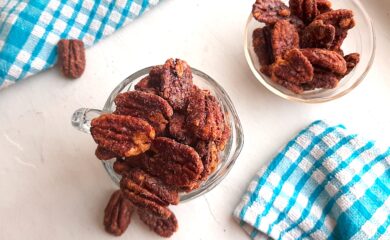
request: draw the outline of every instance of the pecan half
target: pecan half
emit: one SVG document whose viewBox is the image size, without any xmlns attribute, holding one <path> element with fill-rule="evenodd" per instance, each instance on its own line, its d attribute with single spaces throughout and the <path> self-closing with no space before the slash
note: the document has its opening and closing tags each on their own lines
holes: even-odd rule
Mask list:
<svg viewBox="0 0 390 240">
<path fill-rule="evenodd" d="M 322 20 L 317 20 L 315 21 L 314 21 L 304 29 L 301 35 L 300 39 L 301 47 L 304 48 L 322 48 L 329 49 L 332 45 L 333 42 L 335 38 L 335 29 L 333 25 L 329 24 L 324 24 Z"/>
<path fill-rule="evenodd" d="M 314 73 L 313 67 L 309 61 L 302 53 L 299 49 L 292 49 L 285 54 L 284 59 L 278 59 L 273 66 L 272 80 L 278 83 L 283 85 L 291 90 L 297 93 L 301 91 L 298 89 L 294 89 L 295 87 L 283 82 L 289 82 L 293 84 L 298 85 L 302 83 L 308 82 L 312 80 Z"/>
<path fill-rule="evenodd" d="M 312 90 L 319 88 L 326 89 L 332 89 L 336 87 L 338 85 L 339 81 L 338 77 L 334 74 L 330 72 L 320 71 L 315 71 L 312 81 L 302 84 L 301 86 L 305 91 Z"/>
<path fill-rule="evenodd" d="M 314 48 L 308 48 L 304 49 L 301 49 L 302 54 L 305 55 L 312 65 L 323 69 L 326 69 L 332 72 L 342 75 L 346 73 L 347 69 L 346 62 L 342 56 L 336 52 L 324 49 Z"/>
<path fill-rule="evenodd" d="M 85 69 L 86 62 L 84 45 L 82 41 L 73 39 L 71 40 L 63 39 L 58 42 L 57 48 L 58 54 L 58 60 L 61 67 L 62 72 L 65 77 L 74 79 L 80 77 L 83 73 Z"/>
<path fill-rule="evenodd" d="M 170 118 L 173 114 L 173 109 L 166 100 L 154 94 L 140 91 L 130 91 L 119 94 L 115 99 L 116 109 L 114 113 L 121 115 L 127 115 L 141 118 L 145 120 L 153 126 L 158 136 L 163 133 Z"/>
<path fill-rule="evenodd" d="M 107 232 L 117 236 L 121 235 L 127 228 L 130 223 L 132 214 L 134 210 L 133 206 L 128 200 L 123 197 L 121 190 L 116 190 L 112 195 L 104 211 L 104 219 L 103 223 Z"/>
<path fill-rule="evenodd" d="M 166 219 L 159 217 L 148 211 L 143 211 L 137 210 L 138 214 L 142 222 L 143 222 L 152 230 L 159 235 L 167 238 L 173 235 L 173 233 L 177 231 L 178 227 L 178 223 L 176 217 L 172 211 L 170 217 Z M 170 211 L 169 209 L 166 210 Z"/>
<path fill-rule="evenodd" d="M 162 137 L 158 137 L 152 142 L 151 151 L 155 153 L 144 162 L 144 170 L 160 179 L 167 185 L 177 188 L 188 186 L 198 179 L 203 170 L 203 164 L 197 152 L 191 147 L 177 142 L 171 139 Z"/>
<path fill-rule="evenodd" d="M 154 66 L 150 71 L 148 76 L 145 77 L 141 80 L 135 86 L 135 90 L 152 93 L 158 95 L 160 90 L 161 80 L 162 69 L 162 65 L 157 65 L 159 66 Z"/>
<path fill-rule="evenodd" d="M 356 66 L 359 63 L 360 59 L 360 54 L 358 53 L 352 53 L 345 56 L 344 57 L 345 60 L 347 65 L 347 70 L 346 74 L 349 74 Z"/>
<path fill-rule="evenodd" d="M 297 16 L 301 19 L 307 24 L 311 22 L 319 13 L 317 7 L 317 1 L 315 0 L 290 0 L 289 3 L 290 8 L 292 13 L 293 14 Z"/>
<path fill-rule="evenodd" d="M 279 0 L 255 0 L 257 1 L 253 4 L 252 13 L 253 17 L 257 20 L 266 24 L 272 25 L 274 24 L 279 20 L 283 19 L 287 19 L 290 15 L 290 10 L 284 3 Z"/>
<path fill-rule="evenodd" d="M 207 91 L 197 90 L 199 91 L 194 91 L 189 100 L 187 111 L 188 114 L 187 119 L 187 123 L 188 125 L 196 136 L 203 140 L 215 140 L 221 137 L 225 126 L 224 117 L 222 110 L 216 98 Z"/>
<path fill-rule="evenodd" d="M 299 36 L 297 31 L 295 27 L 287 21 L 286 20 L 282 20 L 275 23 L 272 33 L 272 45 L 273 53 L 275 57 L 275 59 L 283 57 L 286 51 L 299 47 Z"/>
<path fill-rule="evenodd" d="M 96 118 L 91 121 L 91 134 L 97 144 L 121 157 L 128 157 L 140 154 L 148 150 L 150 147 L 151 142 L 155 136 L 155 130 L 147 122 L 139 118 L 112 114 L 105 114 Z"/>
<path fill-rule="evenodd" d="M 98 159 L 103 160 L 109 160 L 116 157 L 116 154 L 100 146 L 98 146 L 95 151 L 95 155 Z"/>
<path fill-rule="evenodd" d="M 252 36 L 254 50 L 259 60 L 261 66 L 262 65 L 269 65 L 273 63 L 274 61 L 271 39 L 271 28 L 267 26 L 266 27 L 260 28 L 255 29 Z"/>
<path fill-rule="evenodd" d="M 186 100 L 191 93 L 192 87 L 192 72 L 189 65 L 185 61 L 178 59 L 168 59 L 165 63 L 162 68 L 160 90 L 160 96 L 167 100 L 172 107 L 176 110 L 183 110 L 187 105 Z"/>
</svg>

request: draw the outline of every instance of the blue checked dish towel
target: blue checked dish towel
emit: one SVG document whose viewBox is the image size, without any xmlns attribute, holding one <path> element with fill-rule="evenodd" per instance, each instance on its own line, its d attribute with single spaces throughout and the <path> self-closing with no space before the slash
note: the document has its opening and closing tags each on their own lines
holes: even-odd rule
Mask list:
<svg viewBox="0 0 390 240">
<path fill-rule="evenodd" d="M 260 170 L 254 179 L 250 184 L 246 193 L 234 212 L 234 217 L 252 239 L 354 239 L 358 240 L 373 239 L 390 240 L 390 149 L 381 150 L 374 142 L 366 141 L 354 134 L 349 134 L 343 125 L 331 126 L 322 121 L 317 121 L 302 131 L 282 149 L 272 161 Z"/>
<path fill-rule="evenodd" d="M 56 62 L 57 56 L 56 49 L 56 45 L 60 39 L 66 38 L 71 39 L 79 39 L 83 41 L 86 47 L 90 47 L 95 43 L 106 36 L 111 34 L 118 29 L 133 20 L 151 6 L 156 5 L 159 0 L 62 0 L 0 0 L 0 89 L 14 83 L 19 80 L 47 69 L 53 66 Z"/>
</svg>

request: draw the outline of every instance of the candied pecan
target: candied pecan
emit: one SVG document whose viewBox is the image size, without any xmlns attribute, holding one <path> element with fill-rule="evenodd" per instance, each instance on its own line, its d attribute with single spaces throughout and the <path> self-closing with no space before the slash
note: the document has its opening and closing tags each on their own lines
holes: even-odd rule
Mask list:
<svg viewBox="0 0 390 240">
<path fill-rule="evenodd" d="M 353 18 L 353 12 L 350 10 L 342 9 L 338 9 L 340 10 L 332 10 L 321 14 L 317 16 L 315 20 L 321 20 L 326 24 L 330 24 L 334 26 L 336 30 L 335 39 L 331 47 L 332 50 L 336 50 L 340 48 L 343 42 L 347 35 L 347 31 L 355 26 L 355 22 Z"/>
<path fill-rule="evenodd" d="M 216 145 L 219 151 L 220 151 L 224 150 L 226 145 L 229 140 L 231 135 L 231 131 L 230 127 L 228 123 L 225 123 L 224 130 L 220 138 L 216 139 L 215 142 Z"/>
<path fill-rule="evenodd" d="M 135 156 L 123 158 L 116 158 L 116 160 L 113 165 L 113 170 L 117 173 L 121 175 L 122 175 L 126 173 L 130 170 L 136 168 L 142 168 L 144 162 L 147 155 L 148 154 L 145 153 Z"/>
<path fill-rule="evenodd" d="M 345 60 L 347 65 L 347 71 L 345 75 L 350 73 L 355 67 L 359 62 L 360 60 L 360 54 L 358 53 L 352 53 L 345 56 L 344 57 Z"/>
<path fill-rule="evenodd" d="M 317 8 L 317 4 L 316 0 L 289 0 L 289 4 L 292 14 L 297 16 L 307 24 L 311 22 L 319 13 Z"/>
<path fill-rule="evenodd" d="M 138 214 L 141 220 L 142 221 L 152 230 L 159 235 L 167 238 L 173 235 L 173 233 L 177 231 L 178 227 L 178 223 L 176 217 L 172 211 L 170 217 L 166 219 L 159 217 L 148 211 L 143 211 L 137 210 Z M 166 210 L 170 211 L 169 209 Z"/>
<path fill-rule="evenodd" d="M 140 169 L 135 168 L 128 171 L 124 178 L 125 178 L 122 183 L 128 186 L 129 182 L 135 183 L 140 187 L 148 191 L 156 196 L 163 201 L 162 205 L 166 205 L 171 204 L 176 205 L 179 203 L 179 199 L 178 192 L 174 191 L 175 190 L 170 189 L 166 186 L 159 180 L 153 177 L 144 171 Z"/>
<path fill-rule="evenodd" d="M 320 71 L 315 71 L 312 81 L 305 83 L 301 85 L 302 87 L 305 91 L 312 90 L 317 88 L 330 89 L 335 88 L 338 84 L 339 81 L 336 75 L 330 72 Z"/>
<path fill-rule="evenodd" d="M 290 10 L 284 3 L 279 0 L 255 0 L 257 1 L 253 4 L 252 13 L 253 17 L 257 20 L 266 24 L 272 25 L 275 24 L 278 20 L 283 19 L 287 19 L 290 15 Z"/>
<path fill-rule="evenodd" d="M 306 56 L 313 66 L 319 67 L 323 69 L 326 69 L 338 74 L 344 74 L 347 70 L 346 62 L 342 56 L 336 52 L 328 50 L 316 48 L 308 48 L 304 49 L 301 49 L 302 54 Z"/>
<path fill-rule="evenodd" d="M 301 85 L 298 85 L 284 80 L 278 79 L 277 79 L 276 83 L 277 83 L 283 87 L 291 91 L 296 94 L 301 94 L 305 91 L 304 90 Z"/>
<path fill-rule="evenodd" d="M 211 141 L 209 142 L 203 141 L 199 141 L 195 147 L 195 148 L 202 160 L 204 168 L 203 172 L 201 174 L 201 178 L 199 179 L 203 180 L 207 179 L 209 175 L 215 171 L 217 167 L 220 160 L 218 154 L 219 152 L 215 142 Z"/>
<path fill-rule="evenodd" d="M 300 44 L 302 48 L 324 48 L 329 49 L 331 46 L 335 38 L 335 29 L 333 25 L 329 24 L 324 24 L 322 20 L 318 20 L 314 21 L 304 29 L 301 35 L 300 40 Z"/>
<path fill-rule="evenodd" d="M 169 123 L 169 128 L 168 128 L 170 136 L 177 140 L 179 142 L 188 145 L 192 145 L 196 138 L 188 128 L 186 124 L 186 118 L 185 114 L 175 113 L 172 117 Z"/>
<path fill-rule="evenodd" d="M 332 10 L 332 5 L 330 1 L 326 0 L 317 0 L 317 8 L 320 14 L 327 12 Z"/>
<path fill-rule="evenodd" d="M 121 235 L 127 228 L 130 223 L 132 214 L 134 209 L 131 203 L 126 199 L 124 197 L 121 190 L 116 190 L 112 195 L 104 211 L 104 225 L 107 232 L 117 236 Z"/>
<path fill-rule="evenodd" d="M 98 146 L 95 151 L 95 154 L 98 159 L 103 160 L 109 160 L 116 157 L 116 154 L 100 146 Z"/>
<path fill-rule="evenodd" d="M 268 65 L 273 63 L 274 62 L 274 58 L 272 49 L 271 36 L 271 28 L 267 26 L 264 27 L 255 29 L 252 36 L 253 38 L 253 44 L 254 50 L 259 60 L 261 66 L 262 65 Z"/>
<path fill-rule="evenodd" d="M 280 84 L 289 89 L 297 93 L 301 92 L 299 89 L 295 89 L 295 85 L 311 81 L 313 77 L 313 67 L 309 61 L 302 53 L 299 49 L 292 49 L 285 54 L 284 59 L 278 59 L 273 66 L 273 71 L 272 78 L 275 82 Z M 286 81 L 294 84 L 294 85 L 289 84 L 285 83 Z"/>
<path fill-rule="evenodd" d="M 260 72 L 264 74 L 269 77 L 273 76 L 272 75 L 272 65 L 265 65 L 260 67 Z"/>
<path fill-rule="evenodd" d="M 69 40 L 67 39 L 63 39 L 58 42 L 58 61 L 61 67 L 62 72 L 65 77 L 74 79 L 79 77 L 84 73 L 86 63 L 84 46 L 83 41 L 74 39 Z"/>
<path fill-rule="evenodd" d="M 141 91 L 153 94 L 158 95 L 158 86 L 153 86 L 153 83 L 150 76 L 146 76 L 138 82 L 135 86 L 135 90 Z"/>
<path fill-rule="evenodd" d="M 162 68 L 160 90 L 160 96 L 167 100 L 170 104 L 175 110 L 184 110 L 187 104 L 186 100 L 191 93 L 193 84 L 192 83 L 192 72 L 189 65 L 185 61 L 178 59 L 168 59 L 165 63 Z"/>
<path fill-rule="evenodd" d="M 147 122 L 139 118 L 112 114 L 105 114 L 96 118 L 91 121 L 91 134 L 97 144 L 121 157 L 128 157 L 137 155 L 148 150 L 150 147 L 151 142 L 155 136 L 155 130 Z"/>
<path fill-rule="evenodd" d="M 191 147 L 177 142 L 171 139 L 163 137 L 157 137 L 152 144 L 151 149 L 155 154 L 145 160 L 143 169 L 149 173 L 159 178 L 167 185 L 177 188 L 188 186 L 198 179 L 203 170 L 203 164 L 197 152 Z"/>
<path fill-rule="evenodd" d="M 119 94 L 115 99 L 116 109 L 114 113 L 121 115 L 127 115 L 141 118 L 145 120 L 151 124 L 154 128 L 157 134 L 160 135 L 165 129 L 169 119 L 173 114 L 173 109 L 166 100 L 154 94 L 140 91 L 130 91 Z"/>
<path fill-rule="evenodd" d="M 194 92 L 189 99 L 189 102 L 187 110 L 188 114 L 187 119 L 187 123 L 188 125 L 196 136 L 203 140 L 215 140 L 221 137 L 224 129 L 224 115 L 220 106 L 216 98 L 206 91 L 199 90 Z"/>
<path fill-rule="evenodd" d="M 287 21 L 285 20 L 281 20 L 277 22 L 276 22 L 273 29 L 272 34 L 272 45 L 273 53 L 276 59 L 282 57 L 285 53 L 287 51 L 294 48 L 298 48 L 299 46 L 299 36 L 297 31 L 295 27 Z"/>
</svg>

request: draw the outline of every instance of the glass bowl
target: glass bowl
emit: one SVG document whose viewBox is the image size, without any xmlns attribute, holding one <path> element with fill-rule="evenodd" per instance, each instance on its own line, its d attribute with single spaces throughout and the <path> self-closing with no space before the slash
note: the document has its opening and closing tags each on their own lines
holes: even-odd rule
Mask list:
<svg viewBox="0 0 390 240">
<path fill-rule="evenodd" d="M 218 185 L 231 169 L 240 153 L 243 146 L 244 139 L 241 124 L 236 111 L 228 95 L 220 85 L 214 80 L 211 77 L 197 69 L 191 68 L 193 73 L 193 83 L 202 88 L 209 90 L 219 101 L 225 113 L 226 119 L 230 126 L 232 131 L 231 136 L 224 150 L 220 154 L 221 161 L 215 172 L 197 189 L 188 193 L 181 193 L 180 198 L 182 202 L 198 197 L 206 193 Z M 132 74 L 119 84 L 112 92 L 108 98 L 102 110 L 82 108 L 74 112 L 71 120 L 74 127 L 79 130 L 90 134 L 90 123 L 92 119 L 104 113 L 112 113 L 115 109 L 114 98 L 120 93 L 133 90 L 135 85 L 144 77 L 147 75 L 152 67 L 147 67 Z M 118 186 L 121 176 L 115 173 L 113 166 L 115 159 L 106 161 L 102 161 L 104 167 L 111 178 Z"/>
<path fill-rule="evenodd" d="M 360 61 L 353 71 L 343 78 L 335 89 L 318 89 L 305 92 L 301 94 L 296 94 L 285 88 L 275 83 L 268 77 L 260 72 L 260 65 L 253 48 L 252 39 L 252 33 L 257 28 L 265 26 L 263 23 L 259 22 L 250 15 L 246 24 L 244 36 L 244 50 L 246 59 L 253 74 L 269 91 L 285 99 L 298 102 L 313 103 L 320 103 L 336 99 L 345 95 L 358 86 L 366 76 L 373 62 L 375 53 L 375 36 L 373 27 L 369 16 L 361 4 L 358 0 L 332 0 L 332 5 L 333 9 L 349 9 L 353 11 L 356 23 L 355 27 L 348 31 L 348 35 L 342 46 L 345 54 L 356 52 L 360 54 Z M 288 1 L 282 1 L 286 3 Z"/>
</svg>

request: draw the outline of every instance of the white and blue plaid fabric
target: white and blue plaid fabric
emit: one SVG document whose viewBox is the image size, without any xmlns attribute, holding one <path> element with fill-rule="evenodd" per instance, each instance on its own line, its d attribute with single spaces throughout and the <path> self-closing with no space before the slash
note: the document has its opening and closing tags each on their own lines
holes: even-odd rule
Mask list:
<svg viewBox="0 0 390 240">
<path fill-rule="evenodd" d="M 390 148 L 382 150 L 373 142 L 365 141 L 355 134 L 348 134 L 343 125 L 331 126 L 321 121 L 316 121 L 297 135 L 267 166 L 263 167 L 250 184 L 248 190 L 233 215 L 252 239 L 312 239 L 390 239 Z"/>
<path fill-rule="evenodd" d="M 149 7 L 157 4 L 159 0 L 0 0 L 0 88 L 7 86 L 19 80 L 49 68 L 55 64 L 57 58 L 56 51 L 56 45 L 59 40 L 65 38 L 82 40 L 87 48 L 106 36 L 109 35 L 141 14 Z"/>
</svg>

